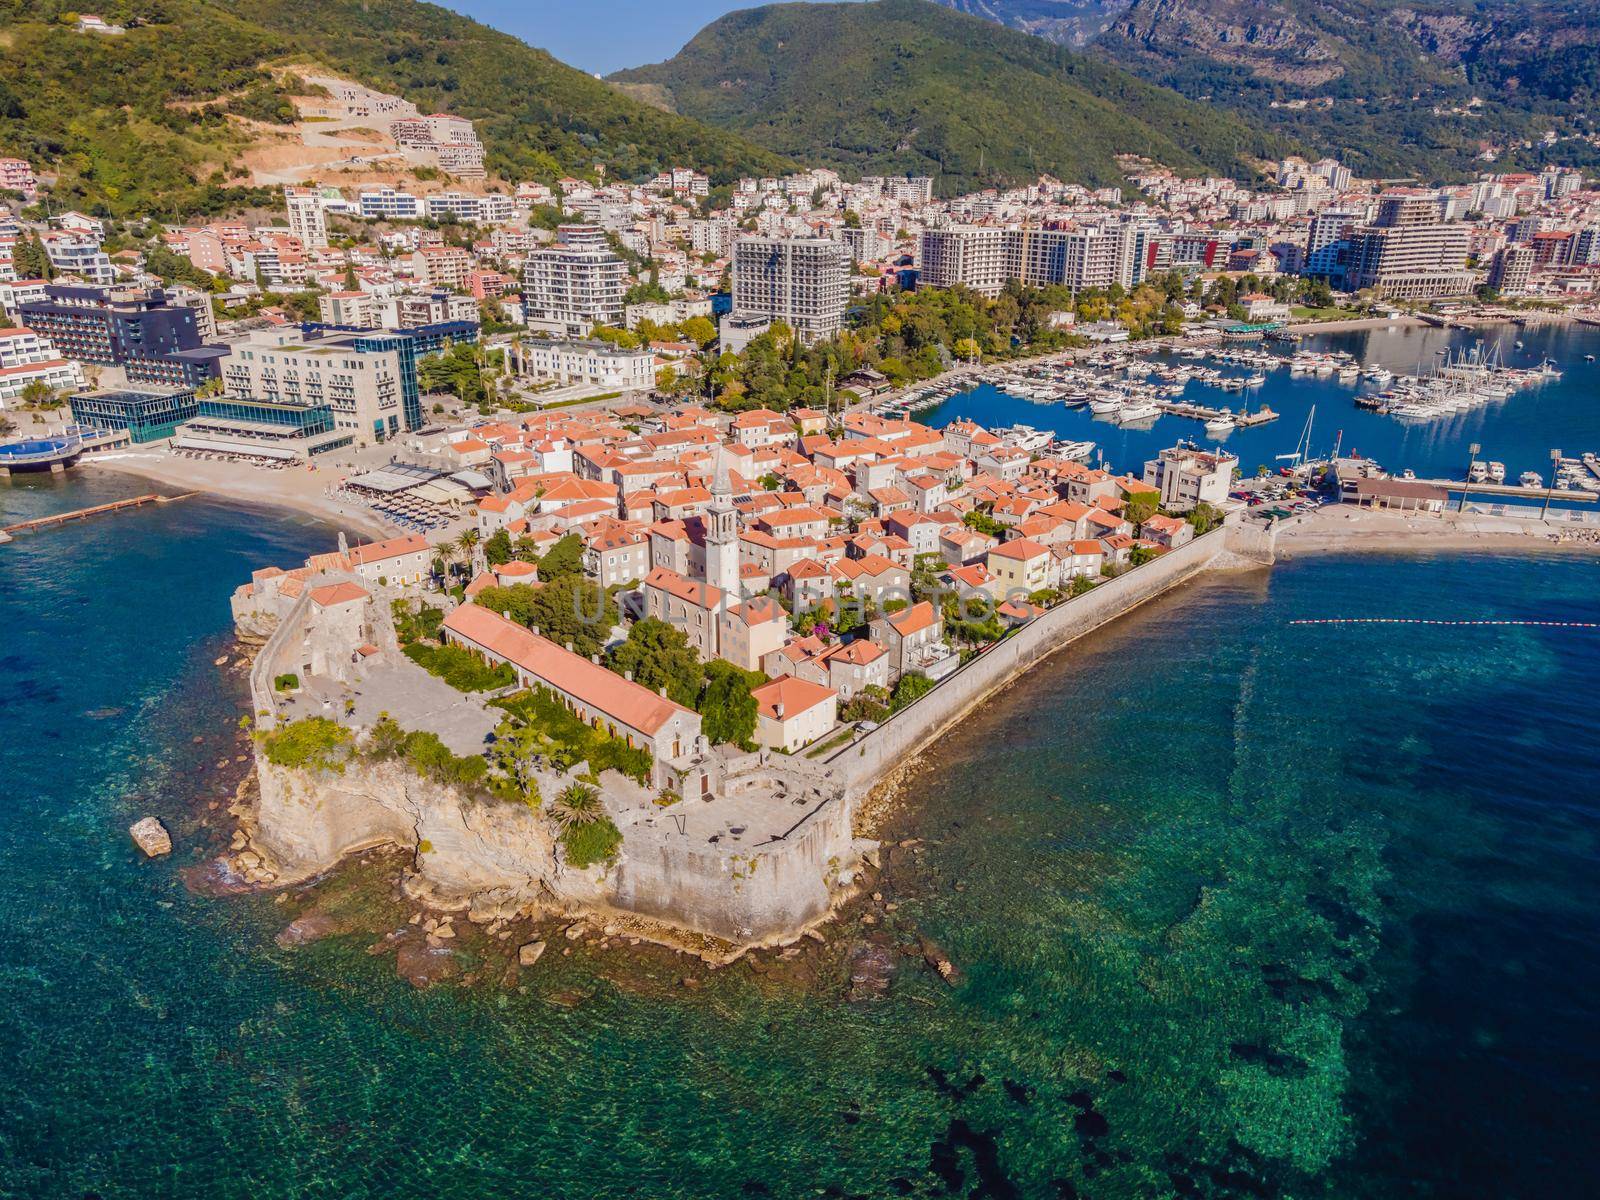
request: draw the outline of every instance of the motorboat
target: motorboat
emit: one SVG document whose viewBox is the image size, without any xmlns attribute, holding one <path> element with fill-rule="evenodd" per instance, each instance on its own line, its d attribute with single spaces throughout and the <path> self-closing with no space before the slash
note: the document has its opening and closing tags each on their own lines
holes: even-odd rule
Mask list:
<svg viewBox="0 0 1600 1200">
<path fill-rule="evenodd" d="M 1482 483 L 1487 481 L 1489 468 L 1487 463 L 1475 459 L 1469 467 L 1468 480 L 1473 483 Z"/>
<path fill-rule="evenodd" d="M 1203 427 L 1206 433 L 1214 437 L 1224 435 L 1231 432 L 1235 427 L 1235 421 L 1232 415 L 1224 413 L 1209 419 L 1205 422 Z"/>
<path fill-rule="evenodd" d="M 1519 477 L 1519 485 L 1525 488 L 1536 489 L 1543 486 L 1543 480 L 1541 474 L 1535 471 L 1525 471 Z"/>
<path fill-rule="evenodd" d="M 1506 477 L 1506 468 L 1503 462 L 1491 461 L 1488 465 L 1487 476 L 1489 482 L 1496 484 L 1503 484 Z"/>
<path fill-rule="evenodd" d="M 1116 416 L 1119 423 L 1133 423 L 1145 420 L 1150 420 L 1160 416 L 1161 410 L 1153 401 L 1135 399 L 1125 402 L 1118 410 Z"/>
<path fill-rule="evenodd" d="M 1121 397 L 1116 395 L 1103 395 L 1090 400 L 1088 406 L 1091 412 L 1100 415 L 1109 415 L 1117 412 L 1123 407 L 1123 401 Z"/>
<path fill-rule="evenodd" d="M 1085 461 L 1091 457 L 1096 447 L 1096 443 L 1092 441 L 1070 441 L 1057 444 L 1053 452 L 1054 456 L 1065 459 L 1076 461 Z"/>
</svg>

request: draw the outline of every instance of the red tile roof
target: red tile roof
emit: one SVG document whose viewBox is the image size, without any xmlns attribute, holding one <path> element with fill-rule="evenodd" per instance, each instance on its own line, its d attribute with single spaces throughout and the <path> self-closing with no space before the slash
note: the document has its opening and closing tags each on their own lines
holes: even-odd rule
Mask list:
<svg viewBox="0 0 1600 1200">
<path fill-rule="evenodd" d="M 653 735 L 673 716 L 691 711 L 574 653 L 504 617 L 473 603 L 457 607 L 443 622 L 443 629 L 522 669 L 531 676 L 571 696 L 596 711 L 645 734 Z"/>
</svg>

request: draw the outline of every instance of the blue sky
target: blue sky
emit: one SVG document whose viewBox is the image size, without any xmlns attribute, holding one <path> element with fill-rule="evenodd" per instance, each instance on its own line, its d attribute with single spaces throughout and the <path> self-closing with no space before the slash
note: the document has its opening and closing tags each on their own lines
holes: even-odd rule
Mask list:
<svg viewBox="0 0 1600 1200">
<path fill-rule="evenodd" d="M 443 4 L 548 51 L 566 63 L 591 72 L 603 73 L 671 58 L 699 29 L 727 11 L 758 6 L 759 0 L 532 0 L 437 0 Z"/>
</svg>

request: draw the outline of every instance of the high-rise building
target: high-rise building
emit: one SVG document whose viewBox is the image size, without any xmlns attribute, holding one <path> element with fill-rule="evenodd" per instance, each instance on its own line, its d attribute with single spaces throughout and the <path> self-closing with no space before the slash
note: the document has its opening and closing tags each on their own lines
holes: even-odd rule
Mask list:
<svg viewBox="0 0 1600 1200">
<path fill-rule="evenodd" d="M 1011 257 L 1008 251 L 1008 235 L 1016 232 L 995 227 L 973 226 L 955 226 L 924 230 L 920 240 L 920 285 L 944 289 L 960 286 L 991 296 L 999 294 L 1010 275 Z"/>
<path fill-rule="evenodd" d="M 1397 190 L 1380 196 L 1377 216 L 1371 224 L 1358 227 L 1351 233 L 1347 285 L 1350 290 L 1372 289 L 1390 298 L 1413 299 L 1462 294 L 1470 289 L 1473 274 L 1466 269 L 1472 231 L 1461 223 L 1441 221 L 1439 201 L 1431 193 Z"/>
<path fill-rule="evenodd" d="M 586 337 L 596 325 L 622 326 L 628 274 L 626 262 L 612 250 L 603 230 L 593 225 L 564 225 L 558 228 L 556 244 L 529 253 L 524 266 L 524 306 L 526 323 L 532 329 L 565 337 Z"/>
<path fill-rule="evenodd" d="M 1512 243 L 1502 248 L 1496 255 L 1491 265 L 1488 276 L 1488 285 L 1507 297 L 1521 295 L 1527 292 L 1536 255 L 1534 247 L 1526 243 Z"/>
<path fill-rule="evenodd" d="M 788 324 L 806 345 L 840 333 L 848 295 L 849 250 L 839 242 L 822 238 L 744 237 L 735 242 L 733 260 L 733 313 L 759 315 Z"/>
<path fill-rule="evenodd" d="M 321 195 L 317 189 L 285 186 L 284 193 L 290 232 L 306 250 L 325 249 L 328 245 L 327 230 Z"/>
<path fill-rule="evenodd" d="M 1575 237 L 1571 261 L 1572 265 L 1592 266 L 1600 264 L 1600 225 L 1590 225 L 1578 230 Z"/>
</svg>

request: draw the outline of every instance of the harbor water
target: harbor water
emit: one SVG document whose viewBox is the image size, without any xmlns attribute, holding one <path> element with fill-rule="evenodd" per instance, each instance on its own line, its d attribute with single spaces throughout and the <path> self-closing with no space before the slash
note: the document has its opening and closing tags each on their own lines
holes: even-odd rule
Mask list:
<svg viewBox="0 0 1600 1200">
<path fill-rule="evenodd" d="M 1038 668 L 939 742 L 891 823 L 892 839 L 879 926 L 830 929 L 828 946 L 712 972 L 660 950 L 549 952 L 516 986 L 458 981 L 416 991 L 362 932 L 280 948 L 285 908 L 268 897 L 209 898 L 186 889 L 182 876 L 230 832 L 210 803 L 228 797 L 245 698 L 228 633 L 226 594 L 252 568 L 326 548 L 332 532 L 300 518 L 194 498 L 25 535 L 0 550 L 0 1044 L 0 1197 L 322 1198 L 1109 1197 L 1536 1197 L 1593 1195 L 1600 1073 L 1600 632 L 1576 627 L 1294 624 L 1309 619 L 1370 616 L 1600 621 L 1600 564 L 1579 556 L 1326 557 L 1188 584 Z M 1 522 L 99 504 L 147 485 L 86 473 L 0 485 Z M 856 946 L 883 939 L 891 973 L 882 998 L 847 1000 Z M 175 833 L 171 858 L 144 861 L 126 827 L 153 812 Z M 940 944 L 962 973 L 950 987 L 898 946 L 923 937 Z M 380 920 L 404 921 L 380 878 L 367 905 Z"/>
<path fill-rule="evenodd" d="M 1523 329 L 1506 323 L 1465 331 L 1406 326 L 1308 336 L 1294 348 L 1265 341 L 1257 346 L 1286 358 L 1295 350 L 1348 352 L 1360 363 L 1382 365 L 1397 375 L 1429 371 L 1449 354 L 1496 351 L 1504 366 L 1534 368 L 1547 359 L 1556 363 L 1563 377 L 1516 391 L 1510 397 L 1435 421 L 1406 420 L 1355 407 L 1354 398 L 1373 388 L 1328 377 L 1293 374 L 1284 366 L 1267 372 L 1264 384 L 1244 392 L 1227 392 L 1192 379 L 1181 399 L 1214 408 L 1269 407 L 1280 415 L 1276 421 L 1210 438 L 1198 420 L 1170 415 L 1126 428 L 1079 407 L 1029 402 L 986 384 L 917 413 L 918 420 L 937 428 L 964 417 L 987 427 L 1023 424 L 1055 432 L 1060 439 L 1095 441 L 1104 460 L 1119 471 L 1141 472 L 1143 462 L 1182 438 L 1220 447 L 1239 457 L 1241 471 L 1249 476 L 1263 465 L 1276 470 L 1281 455 L 1293 453 L 1314 407 L 1311 437 L 1312 457 L 1326 456 L 1338 443 L 1342 453 L 1370 457 L 1395 474 L 1409 468 L 1420 478 L 1464 479 L 1472 442 L 1481 444 L 1480 458 L 1505 463 L 1508 483 L 1533 470 L 1549 482 L 1551 448 L 1573 457 L 1600 450 L 1600 362 L 1586 362 L 1585 355 L 1600 355 L 1600 329 L 1576 324 L 1551 324 Z M 1250 369 L 1221 366 L 1224 375 L 1248 377 Z"/>
</svg>

